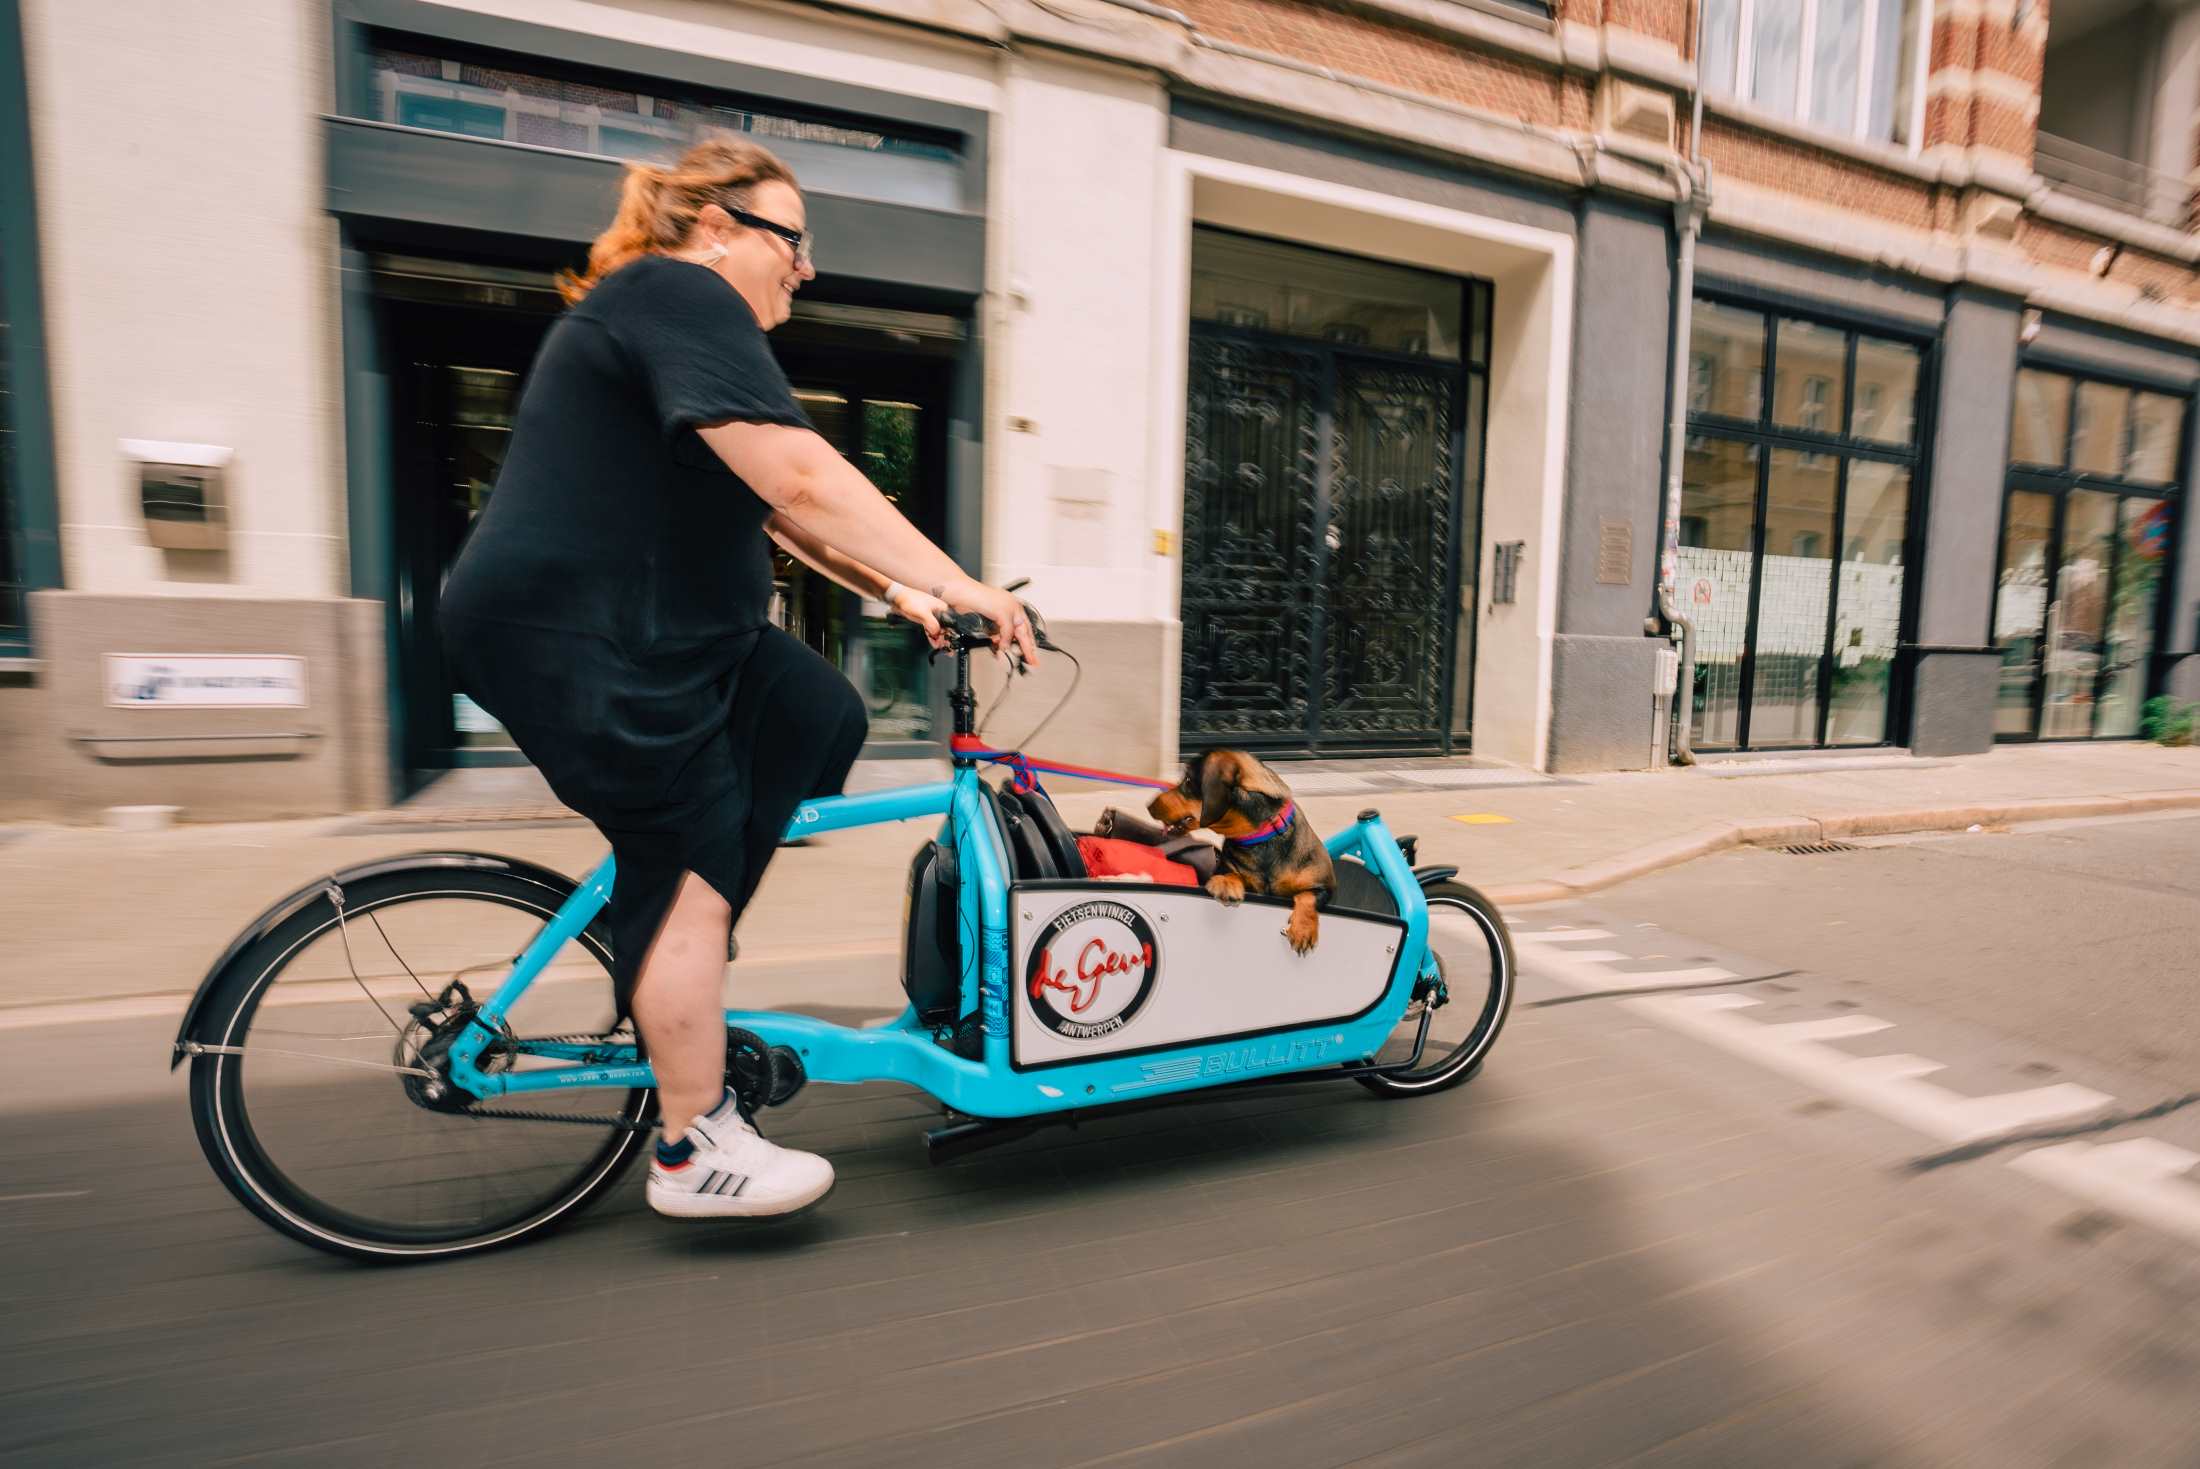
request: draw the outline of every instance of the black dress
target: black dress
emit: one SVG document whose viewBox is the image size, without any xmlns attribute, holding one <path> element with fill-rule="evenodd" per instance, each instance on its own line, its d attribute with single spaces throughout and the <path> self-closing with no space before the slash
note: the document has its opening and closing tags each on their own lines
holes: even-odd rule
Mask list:
<svg viewBox="0 0 2200 1469">
<path fill-rule="evenodd" d="M 809 425 L 744 298 L 711 269 L 650 255 L 616 270 L 552 327 L 530 373 L 494 493 L 451 573 L 440 604 L 446 647 L 459 686 L 501 722 L 562 800 L 605 832 L 619 863 L 609 915 L 621 1013 L 684 870 L 699 873 L 741 913 L 799 801 L 839 790 L 865 734 L 863 701 L 835 668 L 767 622 L 772 583 L 766 505 L 700 438 L 695 427 L 736 421 Z"/>
</svg>

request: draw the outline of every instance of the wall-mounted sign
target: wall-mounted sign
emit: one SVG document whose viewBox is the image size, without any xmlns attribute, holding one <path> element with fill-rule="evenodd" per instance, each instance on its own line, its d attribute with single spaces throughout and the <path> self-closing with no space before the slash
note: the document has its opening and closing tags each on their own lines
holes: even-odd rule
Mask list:
<svg viewBox="0 0 2200 1469">
<path fill-rule="evenodd" d="M 247 707 L 303 708 L 307 703 L 305 659 L 293 656 L 259 655 L 146 655 L 108 654 L 105 659 L 107 702 L 112 707 L 226 708 Z"/>
</svg>

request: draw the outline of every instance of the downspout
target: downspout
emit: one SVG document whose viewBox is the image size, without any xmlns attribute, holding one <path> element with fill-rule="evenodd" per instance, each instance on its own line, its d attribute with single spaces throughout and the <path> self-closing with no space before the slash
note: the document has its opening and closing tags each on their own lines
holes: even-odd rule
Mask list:
<svg viewBox="0 0 2200 1469">
<path fill-rule="evenodd" d="M 1681 630 L 1680 661 L 1672 700 L 1670 742 L 1674 764 L 1692 765 L 1692 708 L 1698 632 L 1692 619 L 1682 613 L 1676 601 L 1677 557 L 1683 482 L 1688 381 L 1696 244 L 1708 199 L 1708 177 L 1700 155 L 1704 107 L 1701 61 L 1704 2 L 1696 5 L 1689 156 L 1675 205 L 1677 242 L 1672 303 L 1670 389 L 1665 498 L 1659 569 L 1658 611 L 1668 624 Z"/>
</svg>

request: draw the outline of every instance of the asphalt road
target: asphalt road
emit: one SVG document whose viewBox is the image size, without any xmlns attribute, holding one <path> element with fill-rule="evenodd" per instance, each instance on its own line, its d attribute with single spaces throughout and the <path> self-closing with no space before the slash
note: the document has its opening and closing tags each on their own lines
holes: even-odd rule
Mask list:
<svg viewBox="0 0 2200 1469">
<path fill-rule="evenodd" d="M 573 1228 L 522 1249 L 445 1266 L 364 1269 L 294 1247 L 246 1216 L 198 1154 L 160 1017 L 0 1030 L 0 1462 L 47 1465 L 432 1462 L 1059 1465 L 2185 1466 L 2200 1461 L 2200 1244 L 2004 1163 L 2034 1143 L 1962 1158 L 1836 1075 L 1822 1084 L 1686 1030 L 1689 1003 L 1743 1004 L 1863 1058 L 1891 1032 L 1969 1098 L 2066 1083 L 2115 1098 L 2099 1141 L 2177 1133 L 2189 1114 L 2117 1125 L 2117 1112 L 2191 1084 L 2190 957 L 2200 952 L 2193 874 L 2197 822 L 2104 825 L 1810 857 L 1738 853 L 1615 891 L 1595 904 L 1518 913 L 1527 978 L 1507 1033 L 1475 1083 L 1439 1097 L 1385 1103 L 1346 1083 L 1295 1085 L 1049 1133 L 935 1168 L 922 1157 L 925 1099 L 894 1087 L 810 1088 L 766 1128 L 835 1158 L 843 1183 L 822 1212 L 786 1226 L 692 1225 L 648 1215 L 635 1177 Z M 770 975 L 788 993 L 824 975 Z"/>
<path fill-rule="evenodd" d="M 1878 839 L 1849 852 L 1804 856 L 1754 850 L 1734 851 L 1597 895 L 1596 908 L 1814 972 L 1855 977 L 1881 993 L 2181 1087 L 2200 1087 L 2200 817 L 2183 815 L 2030 826 L 2019 830 Z"/>
</svg>

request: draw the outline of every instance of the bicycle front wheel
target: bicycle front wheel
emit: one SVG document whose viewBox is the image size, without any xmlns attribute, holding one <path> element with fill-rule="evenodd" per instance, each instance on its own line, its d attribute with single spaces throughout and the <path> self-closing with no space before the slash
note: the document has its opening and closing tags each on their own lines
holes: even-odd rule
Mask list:
<svg viewBox="0 0 2200 1469">
<path fill-rule="evenodd" d="M 556 1225 L 611 1187 L 642 1150 L 656 1111 L 652 1089 L 590 1090 L 464 1107 L 431 1080 L 437 1028 L 451 1029 L 450 1010 L 432 1003 L 455 981 L 483 999 L 574 888 L 570 880 L 494 859 L 439 856 L 358 878 L 301 906 L 235 958 L 212 993 L 199 1034 L 210 1046 L 191 1060 L 191 1103 L 201 1147 L 226 1186 L 263 1221 L 305 1244 L 358 1259 L 415 1260 L 454 1256 L 517 1242 Z M 593 928 L 566 945 L 505 1018 L 512 1038 L 607 1036 L 614 1008 L 606 938 Z M 482 1067 L 523 1069 L 543 1064 L 507 1045 L 493 1048 Z M 559 1114 L 568 1120 L 487 1115 L 483 1112 Z"/>
<path fill-rule="evenodd" d="M 1517 973 L 1509 934 L 1495 905 L 1473 888 L 1453 881 L 1434 881 L 1423 887 L 1430 914 L 1429 946 L 1437 980 L 1414 999 L 1402 1021 L 1376 1057 L 1386 1069 L 1357 1076 L 1358 1081 L 1382 1096 L 1401 1097 L 1433 1094 L 1466 1081 L 1478 1072 L 1510 1011 Z"/>
</svg>

